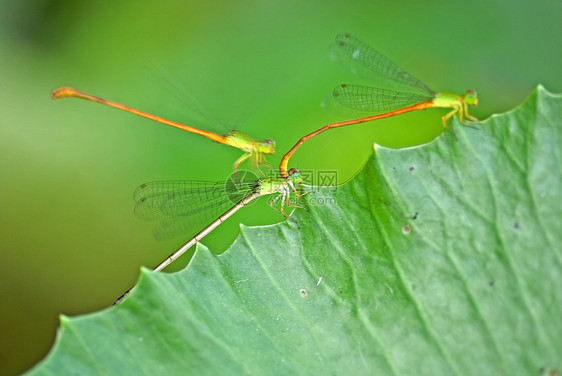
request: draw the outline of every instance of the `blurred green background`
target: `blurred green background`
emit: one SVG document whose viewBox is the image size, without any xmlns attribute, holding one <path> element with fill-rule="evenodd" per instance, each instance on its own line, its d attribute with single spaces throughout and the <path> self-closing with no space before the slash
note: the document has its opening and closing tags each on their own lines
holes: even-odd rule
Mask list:
<svg viewBox="0 0 562 376">
<path fill-rule="evenodd" d="M 369 83 L 329 59 L 328 49 L 338 31 L 350 31 L 394 60 L 436 90 L 463 92 L 468 88 L 478 91 L 481 105 L 470 112 L 481 119 L 517 106 L 539 82 L 555 93 L 562 91 L 562 3 L 558 1 L 479 0 L 468 2 L 434 1 L 292 1 L 158 2 L 121 1 L 105 3 L 37 0 L 0 2 L 0 166 L 1 170 L 0 283 L 0 374 L 20 373 L 45 356 L 55 337 L 59 314 L 76 315 L 105 308 L 137 279 L 140 265 L 154 266 L 182 243 L 183 237 L 157 242 L 152 235 L 158 224 L 140 221 L 133 216 L 132 190 L 141 183 L 153 180 L 180 179 L 219 180 L 227 177 L 240 151 L 208 141 L 201 137 L 93 103 L 75 99 L 51 100 L 48 93 L 57 86 L 67 85 L 174 120 L 219 133 L 235 128 L 260 139 L 276 139 L 278 153 L 268 159 L 275 168 L 281 157 L 302 135 L 341 118 L 319 107 L 337 83 Z M 353 127 L 338 132 L 336 138 L 327 133 L 305 145 L 291 160 L 290 168 L 338 170 L 340 183 L 355 175 L 370 155 L 373 142 L 392 147 L 410 146 L 430 141 L 442 132 L 439 109 Z M 282 219 L 261 201 L 237 214 L 203 242 L 215 252 L 223 252 L 235 237 L 239 223 L 253 225 L 273 223 Z M 215 121 L 204 118 L 199 108 L 209 113 Z M 185 266 L 186 256 L 174 269 Z"/>
</svg>

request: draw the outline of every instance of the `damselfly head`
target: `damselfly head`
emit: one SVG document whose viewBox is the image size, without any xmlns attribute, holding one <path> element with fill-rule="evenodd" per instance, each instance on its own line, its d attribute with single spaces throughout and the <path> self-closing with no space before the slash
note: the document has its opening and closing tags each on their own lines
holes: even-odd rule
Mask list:
<svg viewBox="0 0 562 376">
<path fill-rule="evenodd" d="M 274 154 L 276 145 L 275 141 L 271 139 L 266 139 L 262 141 L 260 147 L 260 152 L 266 154 Z"/>
<path fill-rule="evenodd" d="M 464 102 L 470 105 L 476 106 L 478 105 L 478 101 L 477 94 L 475 91 L 471 90 L 467 90 L 467 91 L 464 96 Z"/>
<path fill-rule="evenodd" d="M 293 168 L 292 168 L 288 170 L 288 178 L 291 179 L 292 182 L 298 184 L 304 184 L 304 180 L 301 174 L 297 169 Z"/>
</svg>

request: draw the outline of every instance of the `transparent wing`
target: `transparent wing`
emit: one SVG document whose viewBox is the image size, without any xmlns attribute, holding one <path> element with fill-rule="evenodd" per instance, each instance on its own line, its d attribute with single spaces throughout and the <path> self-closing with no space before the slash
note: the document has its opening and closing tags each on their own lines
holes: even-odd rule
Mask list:
<svg viewBox="0 0 562 376">
<path fill-rule="evenodd" d="M 405 71 L 395 63 L 365 43 L 348 33 L 341 33 L 336 36 L 335 44 L 337 48 L 343 56 L 371 71 L 377 73 L 393 82 L 412 88 L 427 94 L 433 97 L 434 92 L 422 82 Z"/>
<path fill-rule="evenodd" d="M 190 181 L 175 180 L 177 181 L 156 181 L 143 184 L 136 189 L 133 196 L 136 203 L 135 210 L 135 215 L 140 218 L 151 220 L 169 219 L 180 216 L 197 214 L 212 209 L 221 208 L 227 205 L 229 206 L 239 201 L 253 191 L 257 184 L 256 180 L 235 182 L 231 180 L 224 182 Z"/>
<path fill-rule="evenodd" d="M 405 93 L 365 86 L 353 85 L 340 85 L 334 89 L 332 94 L 334 99 L 339 103 L 345 106 L 362 111 L 367 111 L 374 114 L 388 112 L 424 101 L 430 100 L 433 96 L 410 93 Z"/>
</svg>

